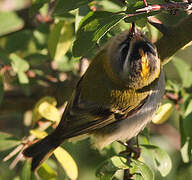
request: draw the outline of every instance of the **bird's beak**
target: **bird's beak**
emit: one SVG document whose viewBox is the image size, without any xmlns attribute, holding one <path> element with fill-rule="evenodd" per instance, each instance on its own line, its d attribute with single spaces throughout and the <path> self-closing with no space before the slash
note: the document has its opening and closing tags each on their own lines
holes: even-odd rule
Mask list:
<svg viewBox="0 0 192 180">
<path fill-rule="evenodd" d="M 133 21 L 129 30 L 129 34 L 132 36 L 134 36 L 134 35 L 136 31 L 135 23 Z"/>
<path fill-rule="evenodd" d="M 141 37 L 139 32 L 137 28 L 136 27 L 134 22 L 133 21 L 129 30 L 129 35 L 131 39 L 130 42 L 130 48 L 135 42 L 139 41 L 143 41 L 143 38 Z"/>
</svg>

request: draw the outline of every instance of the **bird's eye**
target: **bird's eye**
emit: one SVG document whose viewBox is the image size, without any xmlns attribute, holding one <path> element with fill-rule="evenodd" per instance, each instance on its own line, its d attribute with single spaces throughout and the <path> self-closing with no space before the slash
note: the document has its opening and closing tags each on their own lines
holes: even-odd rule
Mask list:
<svg viewBox="0 0 192 180">
<path fill-rule="evenodd" d="M 149 43 L 151 42 L 140 41 L 136 43 L 135 42 L 134 48 L 137 52 L 138 49 L 143 49 L 144 52 L 148 52 L 154 54 L 152 55 L 156 55 L 155 46 L 154 48 L 153 44 Z"/>
<path fill-rule="evenodd" d="M 156 53 L 154 45 L 149 42 L 147 42 L 146 45 L 146 51 L 152 53 L 155 57 Z M 145 50 L 145 49 L 144 48 L 144 50 Z"/>
</svg>

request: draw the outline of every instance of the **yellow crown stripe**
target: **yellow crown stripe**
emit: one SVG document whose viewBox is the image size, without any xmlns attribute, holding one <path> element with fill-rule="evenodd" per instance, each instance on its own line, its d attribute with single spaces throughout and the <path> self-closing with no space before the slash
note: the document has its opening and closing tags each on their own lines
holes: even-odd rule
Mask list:
<svg viewBox="0 0 192 180">
<path fill-rule="evenodd" d="M 147 56 L 148 55 L 144 53 L 143 49 L 139 49 L 139 53 L 141 57 L 141 63 L 142 67 L 141 76 L 145 79 L 149 76 L 149 72 L 150 68 L 149 63 Z"/>
</svg>

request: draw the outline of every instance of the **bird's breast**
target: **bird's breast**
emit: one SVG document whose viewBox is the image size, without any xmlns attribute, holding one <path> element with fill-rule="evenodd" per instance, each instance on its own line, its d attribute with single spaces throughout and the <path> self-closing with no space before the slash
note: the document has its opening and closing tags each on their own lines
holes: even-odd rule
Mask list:
<svg viewBox="0 0 192 180">
<path fill-rule="evenodd" d="M 93 135 L 93 139 L 95 139 L 95 146 L 100 149 L 113 142 L 113 141 L 120 140 L 128 140 L 137 135 L 146 125 L 148 123 L 151 121 L 160 103 L 164 93 L 164 85 L 165 87 L 164 79 L 164 75 L 162 71 L 160 75 L 156 84 L 152 90 L 150 92 L 145 103 L 136 113 L 121 121 L 118 121 L 101 129 Z"/>
</svg>

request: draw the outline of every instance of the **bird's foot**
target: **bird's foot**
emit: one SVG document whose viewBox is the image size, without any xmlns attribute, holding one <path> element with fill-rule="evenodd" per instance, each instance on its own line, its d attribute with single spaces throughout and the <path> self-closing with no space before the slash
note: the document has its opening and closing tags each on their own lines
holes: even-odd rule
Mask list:
<svg viewBox="0 0 192 180">
<path fill-rule="evenodd" d="M 135 158 L 133 159 L 138 159 L 140 156 L 141 152 L 141 148 L 139 146 L 137 141 L 139 140 L 136 140 L 136 145 L 135 147 L 134 139 L 132 139 L 126 142 L 118 141 L 119 143 L 126 147 L 126 150 L 125 150 L 119 153 L 122 155 L 125 155 L 131 157 Z"/>
</svg>

